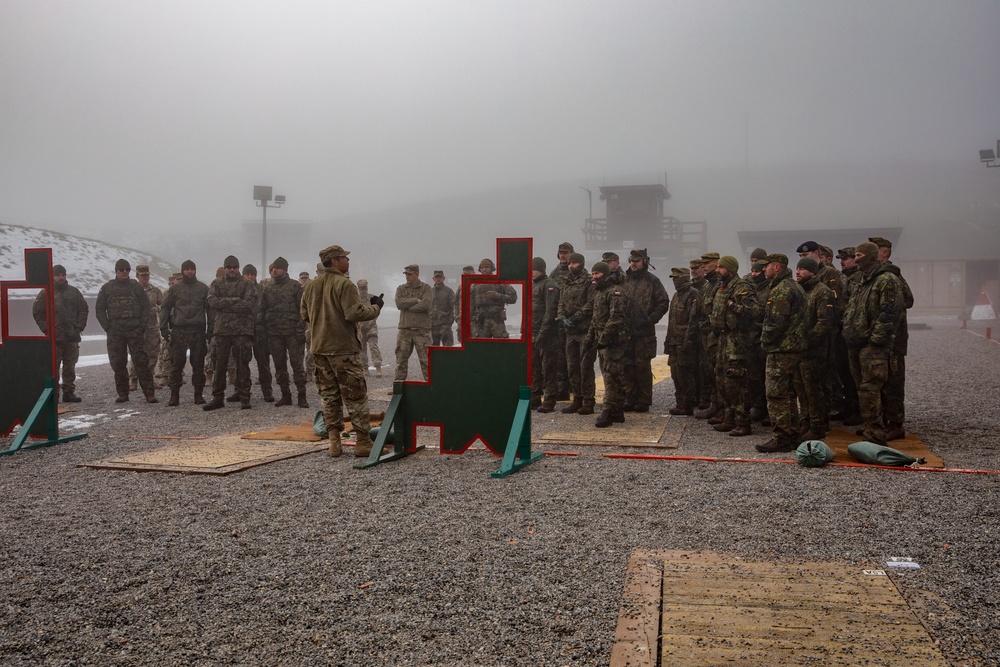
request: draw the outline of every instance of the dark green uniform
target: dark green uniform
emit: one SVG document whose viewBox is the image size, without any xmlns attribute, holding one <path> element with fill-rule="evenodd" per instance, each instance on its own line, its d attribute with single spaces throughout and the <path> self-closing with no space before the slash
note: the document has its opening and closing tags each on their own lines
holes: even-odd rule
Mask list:
<svg viewBox="0 0 1000 667">
<path fill-rule="evenodd" d="M 99 291 L 96 303 L 96 317 L 107 335 L 107 349 L 110 363 L 113 370 L 119 402 L 129 400 L 129 383 L 127 363 L 130 355 L 137 373 L 138 383 L 148 401 L 155 402 L 154 381 L 149 365 L 145 334 L 151 315 L 149 300 L 138 281 L 128 278 L 121 280 L 116 278 L 104 284 Z"/>
<path fill-rule="evenodd" d="M 710 321 L 719 335 L 719 348 L 723 369 L 719 377 L 721 381 L 720 392 L 724 406 L 722 421 L 716 430 L 729 430 L 737 426 L 748 426 L 750 422 L 749 412 L 752 405 L 748 376 L 750 360 L 759 344 L 759 340 L 755 336 L 754 326 L 759 308 L 755 289 L 748 282 L 731 273 L 728 281 L 720 278 L 714 299 Z"/>
<path fill-rule="evenodd" d="M 235 392 L 241 403 L 249 408 L 251 382 L 249 364 L 253 349 L 257 300 L 257 289 L 253 282 L 241 276 L 224 276 L 213 281 L 209 288 L 208 304 L 213 316 L 214 375 L 212 389 L 214 402 L 223 400 L 227 383 L 227 372 L 230 356 L 235 357 Z"/>
<path fill-rule="evenodd" d="M 267 342 L 269 355 L 273 358 L 275 366 L 275 379 L 282 395 L 279 403 L 286 405 L 291 403 L 288 365 L 292 368 L 291 378 L 296 387 L 300 405 L 306 401 L 306 384 L 304 367 L 305 325 L 300 316 L 301 297 L 304 287 L 286 274 L 269 282 L 263 289 L 259 307 L 257 327 L 263 334 Z"/>
<path fill-rule="evenodd" d="M 178 390 L 182 384 L 183 370 L 190 354 L 195 403 L 203 404 L 203 391 L 206 383 L 205 362 L 207 350 L 207 333 L 212 327 L 211 312 L 208 307 L 208 297 L 209 287 L 195 277 L 184 276 L 168 290 L 161 306 L 159 321 L 161 335 L 167 342 L 171 364 L 168 381 L 172 394 Z"/>
<path fill-rule="evenodd" d="M 630 335 L 626 349 L 624 361 L 625 410 L 647 411 L 652 403 L 652 391 L 653 379 L 651 363 L 657 352 L 655 326 L 669 310 L 669 296 L 660 279 L 648 271 L 648 265 L 638 269 L 628 268 L 622 288 L 628 300 L 629 307 L 628 314 Z"/>
<path fill-rule="evenodd" d="M 55 328 L 56 380 L 61 379 L 61 388 L 64 396 L 69 396 L 72 403 L 75 396 L 75 368 L 79 358 L 79 347 L 82 333 L 88 323 L 89 307 L 81 292 L 76 288 L 64 282 L 54 284 L 53 295 Z M 36 297 L 32 307 L 33 317 L 42 333 L 48 334 L 45 293 L 43 289 Z M 60 388 L 57 383 L 56 390 Z"/>
<path fill-rule="evenodd" d="M 587 338 L 587 344 L 597 349 L 605 390 L 603 412 L 597 422 L 624 421 L 623 408 L 625 400 L 623 378 L 625 352 L 628 340 L 628 328 L 626 308 L 626 298 L 621 289 L 618 278 L 613 275 L 605 275 L 595 281 L 595 291 L 593 301 L 593 315 Z"/>
<path fill-rule="evenodd" d="M 569 385 L 573 398 L 574 413 L 584 408 L 584 414 L 592 414 L 595 400 L 595 373 L 596 349 L 585 344 L 593 313 L 592 297 L 593 293 L 591 276 L 581 265 L 575 272 L 570 271 L 560 290 L 560 295 L 557 316 L 559 327 L 565 331 L 567 369 Z"/>
<path fill-rule="evenodd" d="M 541 407 L 550 412 L 556 403 L 557 387 L 558 349 L 559 340 L 556 320 L 560 293 L 555 281 L 542 273 L 539 277 L 534 279 L 532 286 L 532 395 L 537 399 L 541 399 Z"/>
<path fill-rule="evenodd" d="M 804 439 L 823 439 L 829 430 L 830 401 L 826 388 L 831 372 L 829 352 L 832 332 L 835 319 L 834 295 L 824 282 L 820 282 L 820 273 L 800 283 L 806 295 L 805 325 L 807 343 L 796 377 L 795 390 L 799 398 L 803 427 L 809 429 Z"/>
<path fill-rule="evenodd" d="M 806 333 L 804 325 L 804 314 L 806 299 L 803 289 L 794 280 L 790 271 L 785 267 L 770 280 L 768 300 L 766 304 L 760 344 L 768 354 L 765 372 L 765 389 L 775 445 L 786 450 L 792 449 L 799 444 L 799 414 L 793 382 L 802 354 L 806 348 Z"/>
<path fill-rule="evenodd" d="M 675 292 L 668 313 L 668 327 L 663 349 L 667 356 L 675 391 L 676 408 L 670 413 L 691 415 L 698 402 L 697 390 L 698 386 L 697 377 L 699 372 L 698 341 L 698 325 L 701 315 L 702 302 L 700 292 L 692 286 L 688 272 L 687 277 L 673 277 Z"/>
</svg>

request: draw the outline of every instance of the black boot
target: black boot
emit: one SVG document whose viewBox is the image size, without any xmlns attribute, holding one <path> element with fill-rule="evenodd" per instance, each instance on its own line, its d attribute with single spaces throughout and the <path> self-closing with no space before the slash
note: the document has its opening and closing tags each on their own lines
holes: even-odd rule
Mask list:
<svg viewBox="0 0 1000 667">
<path fill-rule="evenodd" d="M 202 408 L 205 411 L 210 411 L 222 408 L 224 407 L 224 401 L 220 398 L 213 398 L 213 400 L 203 405 Z"/>
<path fill-rule="evenodd" d="M 561 410 L 562 414 L 573 414 L 578 412 L 583 406 L 582 398 L 578 396 L 573 398 L 572 403 Z"/>
<path fill-rule="evenodd" d="M 275 407 L 291 405 L 291 396 L 289 388 L 284 388 L 284 386 L 281 390 L 281 396 L 275 403 Z"/>
<path fill-rule="evenodd" d="M 613 422 L 613 413 L 612 409 L 604 408 L 595 423 L 595 427 L 600 428 L 605 428 L 611 426 Z"/>
<path fill-rule="evenodd" d="M 306 395 L 306 391 L 304 389 L 298 391 L 297 399 L 297 403 L 298 407 L 303 408 L 309 408 L 309 406 Z"/>
<path fill-rule="evenodd" d="M 63 394 L 62 401 L 68 403 L 74 403 L 81 402 L 82 399 L 72 392 L 68 392 Z"/>
<path fill-rule="evenodd" d="M 179 387 L 171 388 L 170 397 L 167 406 L 179 406 Z"/>
</svg>

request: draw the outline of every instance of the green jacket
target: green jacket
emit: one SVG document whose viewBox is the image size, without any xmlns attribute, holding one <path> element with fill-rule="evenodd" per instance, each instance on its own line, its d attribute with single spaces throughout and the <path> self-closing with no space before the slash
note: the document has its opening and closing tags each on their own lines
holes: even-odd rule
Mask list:
<svg viewBox="0 0 1000 667">
<path fill-rule="evenodd" d="M 301 300 L 303 289 L 302 285 L 296 280 L 286 275 L 279 279 L 274 279 L 264 286 L 261 295 L 258 316 L 258 329 L 267 334 L 282 336 L 296 335 L 304 332 L 304 325 L 300 313 Z"/>
<path fill-rule="evenodd" d="M 184 277 L 169 288 L 161 305 L 159 316 L 159 327 L 162 335 L 167 338 L 171 330 L 176 329 L 198 331 L 205 334 L 212 329 L 213 319 L 207 303 L 209 287 L 195 277 L 190 279 Z"/>
<path fill-rule="evenodd" d="M 560 296 L 560 291 L 555 280 L 544 275 L 532 281 L 532 334 L 533 342 L 557 333 L 557 315 Z"/>
<path fill-rule="evenodd" d="M 876 263 L 863 272 L 858 282 L 853 288 L 843 317 L 843 335 L 849 349 L 859 349 L 869 345 L 888 348 L 892 346 L 899 322 L 905 311 L 905 304 L 901 283 L 889 266 Z"/>
<path fill-rule="evenodd" d="M 748 281 L 734 275 L 727 283 L 720 279 L 713 303 L 713 310 L 710 316 L 710 321 L 714 329 L 725 336 L 725 354 L 727 359 L 747 359 L 760 341 L 755 327 L 760 307 L 757 298 L 756 290 Z"/>
<path fill-rule="evenodd" d="M 702 306 L 701 293 L 688 281 L 681 284 L 675 293 L 668 312 L 668 325 L 664 348 L 665 353 L 671 356 L 670 363 L 679 363 L 674 357 L 683 357 L 683 363 L 694 365 L 697 360 L 696 356 L 700 345 L 700 341 L 697 324 L 699 320 Z"/>
<path fill-rule="evenodd" d="M 395 305 L 400 310 L 398 329 L 407 329 L 424 330 L 429 333 L 431 322 L 430 314 L 432 299 L 431 286 L 419 280 L 416 285 L 411 287 L 408 283 L 404 283 L 397 287 L 395 294 Z"/>
<path fill-rule="evenodd" d="M 627 299 L 620 287 L 620 277 L 612 275 L 603 277 L 595 282 L 595 291 L 593 299 L 593 315 L 587 337 L 588 342 L 599 348 L 622 346 L 628 341 L 628 327 L 626 310 L 627 306 Z"/>
<path fill-rule="evenodd" d="M 790 271 L 786 267 L 770 281 L 768 299 L 766 304 L 761 339 L 761 347 L 769 353 L 780 352 L 803 352 L 806 348 L 806 333 L 804 323 L 804 312 L 806 305 L 806 298 L 803 288 L 795 282 Z"/>
<path fill-rule="evenodd" d="M 630 331 L 636 336 L 655 336 L 655 326 L 669 310 L 669 296 L 660 279 L 645 267 L 637 270 L 631 268 L 626 271 L 626 278 L 622 286 L 624 293 L 628 298 Z"/>
<path fill-rule="evenodd" d="M 361 348 L 357 328 L 357 322 L 373 320 L 378 317 L 380 310 L 379 306 L 361 303 L 357 286 L 341 272 L 329 267 L 320 276 L 307 284 L 303 291 L 300 304 L 300 317 L 310 328 L 310 353 L 325 355 L 360 354 Z"/>
<path fill-rule="evenodd" d="M 580 267 L 576 275 L 569 271 L 560 291 L 557 314 L 558 320 L 568 319 L 572 325 L 566 329 L 569 335 L 584 335 L 589 328 L 593 312 L 592 296 L 593 292 L 593 282 L 590 274 Z"/>
<path fill-rule="evenodd" d="M 86 328 L 89 312 L 89 306 L 79 290 L 67 283 L 60 285 L 55 285 L 53 292 L 55 328 L 55 339 L 60 342 L 65 341 L 80 342 L 82 331 Z M 45 296 L 45 290 L 41 290 L 37 295 L 32 307 L 33 317 L 42 333 L 47 333 L 47 318 Z"/>
<path fill-rule="evenodd" d="M 134 279 L 118 280 L 117 278 L 109 281 L 101 287 L 96 301 L 95 314 L 102 328 L 107 332 L 123 332 L 147 327 L 151 317 L 150 303 L 141 285 Z"/>
<path fill-rule="evenodd" d="M 257 286 L 251 281 L 241 276 L 231 279 L 224 276 L 214 280 L 210 286 L 207 300 L 214 317 L 214 325 L 210 334 L 231 336 L 240 335 L 254 336 L 258 299 Z"/>
<path fill-rule="evenodd" d="M 828 356 L 829 346 L 836 316 L 834 303 L 835 299 L 833 293 L 825 283 L 821 281 L 821 276 L 816 274 L 804 282 L 800 283 L 806 295 L 805 324 L 807 348 L 804 356 L 811 358 L 824 358 Z"/>
</svg>

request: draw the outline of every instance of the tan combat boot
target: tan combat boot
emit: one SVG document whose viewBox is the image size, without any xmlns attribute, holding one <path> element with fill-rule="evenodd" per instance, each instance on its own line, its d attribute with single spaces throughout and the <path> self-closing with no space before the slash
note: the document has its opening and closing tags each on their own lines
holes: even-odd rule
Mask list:
<svg viewBox="0 0 1000 667">
<path fill-rule="evenodd" d="M 355 457 L 367 457 L 370 455 L 373 445 L 373 443 L 367 435 L 363 437 L 359 434 L 357 438 L 357 443 L 354 449 L 354 453 Z"/>
<path fill-rule="evenodd" d="M 332 432 L 329 436 L 329 442 L 328 453 L 330 457 L 340 457 L 342 454 L 342 446 L 339 432 L 333 434 Z"/>
</svg>

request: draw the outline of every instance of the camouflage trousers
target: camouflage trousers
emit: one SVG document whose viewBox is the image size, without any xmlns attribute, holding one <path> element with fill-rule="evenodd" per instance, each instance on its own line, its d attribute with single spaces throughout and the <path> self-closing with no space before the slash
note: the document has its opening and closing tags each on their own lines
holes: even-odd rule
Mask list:
<svg viewBox="0 0 1000 667">
<path fill-rule="evenodd" d="M 570 387 L 569 372 L 567 353 L 567 331 L 562 325 L 557 325 L 556 333 L 557 341 L 557 395 L 564 396 L 571 391 Z"/>
<path fill-rule="evenodd" d="M 714 332 L 702 336 L 699 373 L 700 379 L 700 387 L 699 402 L 710 401 L 714 403 L 718 402 L 716 375 L 716 366 L 718 350 L 717 338 Z"/>
<path fill-rule="evenodd" d="M 428 380 L 428 359 L 427 348 L 431 339 L 427 330 L 399 329 L 397 334 L 396 351 L 395 349 L 397 363 L 394 381 L 406 381 L 408 372 L 409 357 L 416 351 L 424 381 Z"/>
<path fill-rule="evenodd" d="M 868 345 L 862 348 L 849 350 L 852 375 L 858 388 L 859 406 L 864 425 L 863 436 L 866 440 L 880 444 L 886 444 L 886 426 L 883 413 L 884 392 L 889 375 L 889 350 L 884 347 Z"/>
<path fill-rule="evenodd" d="M 292 373 L 292 379 L 299 393 L 305 391 L 306 386 L 303 356 L 305 341 L 299 334 L 284 335 L 274 334 L 268 334 L 267 338 L 270 356 L 274 359 L 275 370 L 274 375 L 277 384 L 284 394 L 290 390 L 288 366 L 291 365 Z"/>
<path fill-rule="evenodd" d="M 311 330 L 307 325 L 305 332 L 304 361 L 304 370 L 308 377 L 315 374 L 315 362 L 314 355 L 310 352 L 311 342 Z"/>
<path fill-rule="evenodd" d="M 889 373 L 883 394 L 883 409 L 884 419 L 888 428 L 901 427 L 905 420 L 905 408 L 904 404 L 905 394 L 905 354 L 899 351 L 894 350 L 889 353 Z"/>
<path fill-rule="evenodd" d="M 599 361 L 605 388 L 603 405 L 604 409 L 621 410 L 625 402 L 625 391 L 623 379 L 623 374 L 625 351 L 625 347 L 619 345 L 598 350 Z"/>
<path fill-rule="evenodd" d="M 57 378 L 60 378 L 60 365 L 61 367 L 61 388 L 64 393 L 75 393 L 75 369 L 79 359 L 79 343 L 74 341 L 57 341 L 55 345 L 56 359 Z M 56 391 L 58 392 L 60 387 L 57 382 Z"/>
<path fill-rule="evenodd" d="M 799 414 L 794 385 L 794 378 L 801 360 L 801 353 L 793 352 L 770 352 L 767 358 L 765 373 L 765 388 L 768 410 L 775 440 L 782 445 L 798 444 L 799 434 Z"/>
<path fill-rule="evenodd" d="M 566 355 L 569 389 L 573 396 L 581 398 L 583 402 L 589 405 L 594 405 L 596 388 L 595 379 L 595 365 L 597 354 L 595 348 L 585 346 L 586 334 L 566 333 Z"/>
<path fill-rule="evenodd" d="M 542 398 L 543 403 L 550 406 L 555 404 L 558 388 L 558 336 L 553 332 L 532 342 L 532 395 Z"/>
<path fill-rule="evenodd" d="M 118 395 L 126 398 L 129 394 L 128 359 L 131 355 L 132 363 L 136 369 L 138 382 L 145 396 L 149 397 L 154 395 L 154 382 L 146 349 L 145 329 L 137 328 L 127 332 L 115 331 L 108 331 L 106 343 L 110 364 L 114 372 L 115 384 Z"/>
<path fill-rule="evenodd" d="M 481 314 L 475 317 L 471 323 L 471 337 L 476 338 L 489 338 L 493 339 L 502 338 L 509 338 L 509 334 L 506 329 L 505 320 L 505 314 L 502 310 L 494 313 L 490 312 Z"/>
<path fill-rule="evenodd" d="M 698 404 L 697 387 L 697 378 L 699 371 L 697 364 L 678 354 L 668 355 L 668 362 L 675 391 L 675 400 L 677 408 L 686 410 L 695 408 Z"/>
<path fill-rule="evenodd" d="M 235 390 L 241 401 L 249 401 L 250 396 L 251 382 L 249 364 L 253 349 L 253 335 L 227 335 L 215 334 L 213 338 L 215 368 L 214 369 L 212 392 L 214 400 L 223 400 L 227 383 L 227 372 L 230 356 L 235 359 Z"/>
<path fill-rule="evenodd" d="M 195 391 L 203 390 L 206 382 L 205 369 L 205 362 L 207 350 L 206 334 L 199 330 L 187 330 L 176 328 L 171 331 L 169 345 L 171 365 L 169 379 L 169 386 L 171 390 L 178 389 L 182 385 L 183 371 L 190 352 L 190 362 L 192 370 L 192 383 Z"/>
<path fill-rule="evenodd" d="M 623 371 L 623 381 L 626 404 L 648 406 L 652 405 L 652 397 L 653 375 L 650 361 L 656 356 L 657 348 L 657 342 L 655 334 L 646 336 L 631 336 L 624 346 Z"/>
<path fill-rule="evenodd" d="M 252 349 L 257 368 L 259 381 L 263 395 L 267 397 L 272 395 L 272 386 L 273 379 L 270 366 L 270 349 L 267 335 L 259 333 L 254 337 Z"/>
<path fill-rule="evenodd" d="M 828 432 L 829 428 L 830 401 L 824 387 L 832 371 L 826 357 L 815 357 L 803 356 L 795 380 L 795 391 L 799 398 L 802 426 L 807 427 L 810 433 L 823 436 Z"/>
<path fill-rule="evenodd" d="M 836 335 L 833 342 L 834 360 L 834 366 L 842 388 L 842 393 L 833 397 L 833 407 L 839 408 L 848 415 L 859 413 L 858 395 L 857 386 L 853 377 L 847 345 L 842 335 Z"/>
<path fill-rule="evenodd" d="M 357 435 L 357 445 L 370 444 L 370 414 L 367 396 L 367 387 L 364 368 L 362 367 L 359 354 L 331 355 L 314 355 L 316 366 L 316 381 L 323 408 L 324 419 L 331 440 L 339 440 L 339 436 L 344 427 L 343 409 L 345 405 Z"/>
<path fill-rule="evenodd" d="M 723 417 L 725 424 L 744 425 L 750 425 L 749 411 L 752 406 L 752 396 L 750 391 L 748 362 L 744 359 L 728 358 L 724 360 L 724 368 L 719 386 L 720 395 L 725 406 L 725 411 Z"/>
<path fill-rule="evenodd" d="M 431 344 L 437 346 L 445 346 L 450 347 L 454 345 L 454 339 L 451 324 L 437 325 L 432 325 L 431 330 Z"/>
<path fill-rule="evenodd" d="M 748 380 L 751 396 L 751 406 L 761 411 L 766 413 L 767 409 L 765 387 L 765 370 L 767 353 L 757 345 L 756 348 L 749 353 L 747 358 Z M 759 341 L 760 333 L 757 329 L 755 338 Z"/>
<path fill-rule="evenodd" d="M 145 347 L 148 357 L 148 363 L 151 374 L 155 374 L 157 365 L 161 351 L 161 338 L 159 329 L 154 327 L 146 329 L 144 333 Z M 135 368 L 133 363 L 129 363 L 129 380 L 137 380 Z"/>
<path fill-rule="evenodd" d="M 361 362 L 364 369 L 367 370 L 369 366 L 369 350 L 370 352 L 370 360 L 376 369 L 381 369 L 383 360 L 379 345 L 377 329 L 367 333 L 362 332 L 360 335 L 361 351 Z"/>
</svg>

